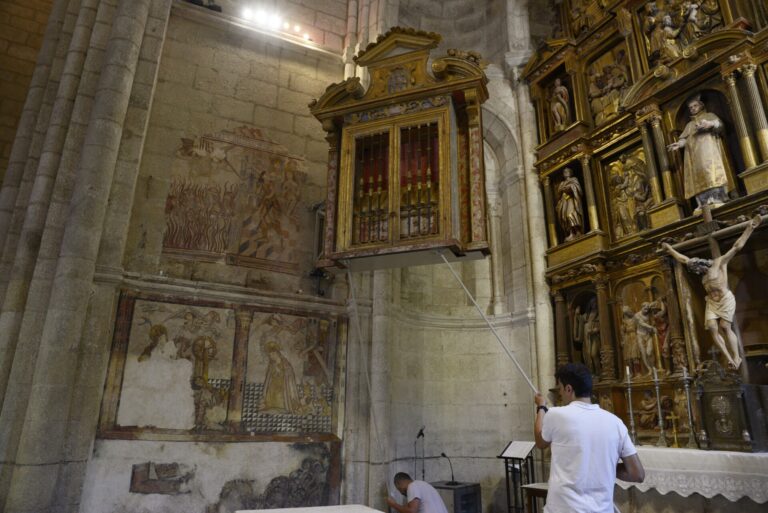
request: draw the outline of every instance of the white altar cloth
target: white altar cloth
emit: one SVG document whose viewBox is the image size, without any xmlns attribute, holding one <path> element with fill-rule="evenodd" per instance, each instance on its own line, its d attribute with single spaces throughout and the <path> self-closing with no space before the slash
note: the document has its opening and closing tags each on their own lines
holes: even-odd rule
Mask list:
<svg viewBox="0 0 768 513">
<path fill-rule="evenodd" d="M 617 480 L 617 484 L 625 490 L 633 486 L 644 492 L 652 488 L 663 494 L 674 492 L 685 497 L 697 492 L 708 499 L 719 494 L 734 502 L 743 497 L 748 497 L 758 503 L 768 502 L 768 453 L 747 453 L 727 451 L 716 451 L 638 446 L 638 454 L 646 472 L 644 483 L 631 483 Z"/>
<path fill-rule="evenodd" d="M 336 506 L 328 506 L 310 507 L 275 509 L 251 510 L 239 510 L 235 513 L 384 513 L 379 510 L 374 509 L 361 505 L 338 505 Z"/>
</svg>

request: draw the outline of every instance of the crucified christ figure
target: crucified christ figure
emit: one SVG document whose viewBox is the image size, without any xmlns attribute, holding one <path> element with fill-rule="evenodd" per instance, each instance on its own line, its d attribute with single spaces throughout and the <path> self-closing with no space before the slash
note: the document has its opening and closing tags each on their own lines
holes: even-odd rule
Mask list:
<svg viewBox="0 0 768 513">
<path fill-rule="evenodd" d="M 742 361 L 740 353 L 738 340 L 732 326 L 736 305 L 735 297 L 728 287 L 727 276 L 727 265 L 736 253 L 742 249 L 754 230 L 761 222 L 761 218 L 758 214 L 751 220 L 742 234 L 725 254 L 711 259 L 688 257 L 676 251 L 668 243 L 662 243 L 662 248 L 680 263 L 685 264 L 689 271 L 702 276 L 702 283 L 707 294 L 705 298 L 705 326 L 716 344 L 726 357 L 730 366 L 734 369 L 738 369 Z M 724 340 L 721 330 L 726 335 Z"/>
</svg>

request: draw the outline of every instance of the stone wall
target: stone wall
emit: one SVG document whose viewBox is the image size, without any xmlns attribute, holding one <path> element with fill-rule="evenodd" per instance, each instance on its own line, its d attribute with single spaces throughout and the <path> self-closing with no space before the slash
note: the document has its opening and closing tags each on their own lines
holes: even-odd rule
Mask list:
<svg viewBox="0 0 768 513">
<path fill-rule="evenodd" d="M 346 34 L 347 22 L 347 2 L 343 0 L 314 0 L 310 1 L 292 0 L 286 0 L 278 2 L 268 1 L 255 2 L 248 0 L 220 0 L 215 2 L 222 7 L 223 14 L 236 17 L 244 17 L 244 9 L 250 9 L 254 17 L 252 21 L 258 23 L 260 13 L 277 14 L 284 23 L 288 22 L 290 26 L 287 29 L 281 26 L 279 30 L 302 36 L 306 32 L 314 42 L 334 52 L 341 53 L 343 41 Z M 293 30 L 297 24 L 301 27 L 300 31 Z"/>
<path fill-rule="evenodd" d="M 42 44 L 43 36 L 53 0 L 8 0 L 0 3 L 0 70 L 0 181 L 4 175 L 8 162 L 19 119 L 35 65 L 37 54 Z"/>
<path fill-rule="evenodd" d="M 268 362 L 262 353 L 272 342 L 290 359 L 299 387 L 307 370 L 297 359 L 299 351 L 284 335 L 297 327 L 285 308 L 310 312 L 342 312 L 340 302 L 316 296 L 316 281 L 308 276 L 313 267 L 314 214 L 311 207 L 324 199 L 327 146 L 319 123 L 309 116 L 307 104 L 342 76 L 342 59 L 232 25 L 228 19 L 187 4 L 174 3 L 165 39 L 132 209 L 123 264 L 134 291 L 151 290 L 172 302 L 226 305 L 235 302 L 283 308 L 269 334 L 250 333 L 256 345 L 244 355 L 219 342 L 206 376 L 211 382 L 231 362 L 252 374 Z M 236 424 L 225 425 L 226 397 L 196 421 L 177 422 L 178 408 L 155 412 L 154 426 L 120 429 L 121 410 L 117 410 L 117 426 L 96 436 L 122 440 L 97 440 L 89 465 L 83 497 L 84 511 L 231 511 L 238 508 L 323 504 L 338 498 L 338 445 L 332 442 L 309 444 L 289 425 L 287 434 L 277 433 L 278 444 L 262 434 L 252 443 Z M 116 376 L 115 391 L 108 378 L 103 405 L 116 401 L 132 387 L 144 394 L 155 377 L 136 378 L 143 367 L 130 351 L 133 384 L 128 384 L 128 370 Z M 215 324 L 206 336 L 230 338 L 235 319 L 209 309 Z M 304 493 L 289 481 L 306 466 L 312 469 L 310 481 L 318 486 Z M 162 322 L 193 333 L 201 330 L 157 311 L 152 325 Z M 303 404 L 308 396 L 300 388 L 298 398 Z M 137 315 L 136 328 L 147 331 Z M 147 362 L 163 355 L 156 350 Z M 108 408 L 102 407 L 102 427 Z"/>
<path fill-rule="evenodd" d="M 450 0 L 446 1 L 426 0 L 400 0 L 399 5 L 399 22 L 404 26 L 436 32 L 443 36 L 441 48 L 455 48 L 480 52 L 484 58 L 496 64 L 502 64 L 506 45 L 506 2 L 495 0 L 488 0 L 481 2 L 469 0 Z"/>
</svg>

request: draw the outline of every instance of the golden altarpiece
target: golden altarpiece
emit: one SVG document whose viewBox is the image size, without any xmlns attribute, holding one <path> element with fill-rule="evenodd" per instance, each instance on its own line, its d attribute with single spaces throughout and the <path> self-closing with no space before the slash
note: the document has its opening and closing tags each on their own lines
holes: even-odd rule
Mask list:
<svg viewBox="0 0 768 513">
<path fill-rule="evenodd" d="M 357 65 L 367 69 L 369 82 L 365 88 L 357 76 L 329 86 L 323 96 L 309 104 L 311 112 L 322 124 L 329 144 L 327 201 L 318 266 L 327 269 L 348 267 L 357 270 L 428 263 L 440 261 L 436 251 L 446 249 L 445 254 L 453 259 L 479 258 L 489 253 L 486 224 L 481 108 L 488 95 L 480 57 L 477 53 L 452 50 L 428 64 L 430 52 L 441 41 L 438 34 L 396 27 L 381 36 L 355 57 Z"/>
<path fill-rule="evenodd" d="M 539 141 L 536 165 L 545 201 L 548 233 L 547 272 L 554 307 L 557 364 L 578 360 L 589 366 L 596 378 L 596 400 L 624 419 L 640 442 L 718 449 L 766 450 L 765 416 L 768 386 L 768 238 L 759 228 L 726 268 L 737 307 L 732 326 L 740 341 L 742 362 L 734 371 L 705 327 L 705 293 L 701 278 L 670 257 L 661 244 L 668 243 L 681 254 L 711 259 L 726 253 L 754 216 L 768 215 L 768 81 L 768 6 L 765 2 L 730 0 L 566 0 L 559 4 L 559 24 L 523 72 L 536 106 Z M 708 172 L 717 167 L 717 182 L 702 184 L 701 168 Z M 689 420 L 686 384 L 690 386 L 693 426 Z M 707 132 L 706 144 L 697 136 Z"/>
</svg>

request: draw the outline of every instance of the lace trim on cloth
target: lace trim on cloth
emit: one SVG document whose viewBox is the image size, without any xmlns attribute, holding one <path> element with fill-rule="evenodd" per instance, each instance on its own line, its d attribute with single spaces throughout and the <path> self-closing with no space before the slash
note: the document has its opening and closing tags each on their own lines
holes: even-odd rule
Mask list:
<svg viewBox="0 0 768 513">
<path fill-rule="evenodd" d="M 617 480 L 617 485 L 624 489 L 634 487 L 643 492 L 653 488 L 662 494 L 674 492 L 684 497 L 697 493 L 707 498 L 720 494 L 733 503 L 745 496 L 758 503 L 768 502 L 768 454 L 756 454 L 725 451 L 705 451 L 701 450 L 645 447 L 638 447 L 638 454 L 646 472 L 644 483 L 631 483 Z"/>
</svg>

